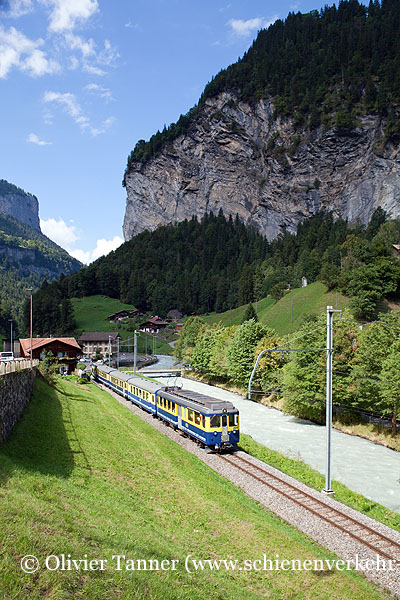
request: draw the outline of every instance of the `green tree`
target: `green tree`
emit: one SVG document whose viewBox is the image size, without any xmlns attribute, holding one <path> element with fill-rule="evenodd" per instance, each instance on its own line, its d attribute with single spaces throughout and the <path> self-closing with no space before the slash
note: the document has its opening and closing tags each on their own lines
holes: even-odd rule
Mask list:
<svg viewBox="0 0 400 600">
<path fill-rule="evenodd" d="M 254 364 L 254 351 L 257 344 L 264 336 L 271 334 L 271 330 L 252 319 L 243 323 L 236 331 L 227 349 L 226 359 L 228 376 L 237 384 L 244 385 L 248 383 Z"/>
<path fill-rule="evenodd" d="M 258 322 L 258 316 L 256 312 L 252 303 L 250 303 L 247 307 L 242 320 L 242 323 L 249 320 L 254 319 L 254 321 Z"/>
<path fill-rule="evenodd" d="M 211 374 L 217 377 L 227 378 L 228 373 L 227 362 L 227 349 L 234 336 L 234 335 L 239 326 L 230 326 L 218 330 L 212 354 L 210 358 L 209 366 Z"/>
<path fill-rule="evenodd" d="M 214 324 L 211 328 L 207 327 L 200 332 L 196 339 L 196 343 L 192 355 L 192 365 L 194 368 L 206 373 L 210 372 L 210 366 L 211 358 L 213 354 L 218 337 L 223 328 L 219 325 Z"/>
<path fill-rule="evenodd" d="M 382 369 L 380 374 L 381 384 L 381 393 L 382 401 L 381 405 L 383 414 L 391 414 L 392 420 L 392 435 L 397 436 L 397 420 L 400 410 L 400 340 L 396 340 L 392 345 L 388 354 L 382 363 Z"/>
<path fill-rule="evenodd" d="M 198 336 L 206 326 L 204 320 L 197 316 L 192 316 L 187 319 L 181 331 L 177 342 L 174 349 L 174 354 L 176 358 L 187 362 L 191 362 L 194 349 Z"/>
</svg>

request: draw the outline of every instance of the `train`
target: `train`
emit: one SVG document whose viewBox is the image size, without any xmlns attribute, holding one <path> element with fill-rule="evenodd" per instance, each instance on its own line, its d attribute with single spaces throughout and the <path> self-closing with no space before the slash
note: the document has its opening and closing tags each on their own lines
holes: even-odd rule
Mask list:
<svg viewBox="0 0 400 600">
<path fill-rule="evenodd" d="M 239 412 L 231 402 L 218 399 L 197 392 L 182 389 L 176 386 L 163 387 L 154 381 L 127 373 L 106 365 L 92 365 L 92 376 L 94 380 L 110 388 L 125 398 L 175 429 L 181 431 L 202 447 L 218 452 L 236 450 L 240 435 L 239 426 Z"/>
</svg>

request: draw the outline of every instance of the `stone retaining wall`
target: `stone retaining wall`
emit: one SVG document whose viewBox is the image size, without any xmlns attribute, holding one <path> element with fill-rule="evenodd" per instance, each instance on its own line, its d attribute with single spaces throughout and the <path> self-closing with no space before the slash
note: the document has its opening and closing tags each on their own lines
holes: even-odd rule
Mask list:
<svg viewBox="0 0 400 600">
<path fill-rule="evenodd" d="M 13 372 L 9 372 L 0 376 L 0 443 L 5 441 L 13 427 L 20 417 L 26 405 L 31 397 L 36 371 L 35 367 L 31 372 L 30 368 Z"/>
</svg>

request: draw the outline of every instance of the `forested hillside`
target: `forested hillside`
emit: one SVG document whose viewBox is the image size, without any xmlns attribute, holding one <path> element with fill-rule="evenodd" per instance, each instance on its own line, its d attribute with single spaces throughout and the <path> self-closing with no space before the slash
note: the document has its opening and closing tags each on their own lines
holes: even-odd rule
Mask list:
<svg viewBox="0 0 400 600">
<path fill-rule="evenodd" d="M 148 142 L 140 140 L 128 158 L 127 171 L 133 161 L 145 162 L 158 154 L 164 146 L 189 129 L 196 114 L 206 101 L 224 91 L 235 92 L 240 100 L 250 103 L 266 97 L 272 97 L 276 116 L 292 116 L 298 126 L 314 128 L 321 124 L 347 130 L 357 125 L 357 116 L 376 113 L 387 117 L 386 138 L 398 136 L 400 132 L 398 113 L 400 94 L 400 46 L 399 42 L 400 4 L 397 0 L 371 0 L 367 7 L 356 0 L 342 0 L 339 4 L 312 11 L 308 14 L 290 13 L 284 21 L 279 19 L 266 30 L 261 30 L 252 46 L 238 62 L 221 71 L 206 87 L 197 105 L 175 123 L 152 136 Z"/>
<path fill-rule="evenodd" d="M 330 289 L 336 287 L 352 298 L 351 307 L 356 315 L 366 318 L 373 317 L 379 301 L 388 296 L 397 297 L 400 292 L 400 261 L 393 257 L 392 245 L 400 240 L 400 220 L 388 221 L 384 212 L 377 209 L 368 227 L 350 228 L 344 220 L 334 220 L 331 214 L 319 213 L 299 226 L 297 234 L 284 233 L 271 243 L 239 220 L 226 219 L 221 211 L 219 215 L 206 214 L 200 222 L 196 219 L 162 227 L 153 232 L 143 232 L 116 250 L 75 274 L 45 286 L 35 295 L 34 331 L 40 333 L 43 328 L 56 330 L 59 307 L 64 299 L 102 294 L 162 315 L 175 308 L 186 314 L 226 310 L 270 295 L 277 300 L 288 287 L 300 287 L 303 275 L 310 283 L 319 279 L 326 282 Z"/>
<path fill-rule="evenodd" d="M 72 257 L 64 250 L 44 235 L 35 229 L 5 214 L 0 212 L 0 301 L 1 305 L 0 312 L 6 321 L 10 318 L 18 319 L 24 302 L 29 295 L 27 288 L 39 288 L 45 280 L 52 280 L 59 277 L 62 273 L 67 275 L 75 272 L 81 267 L 81 263 Z M 0 333 L 8 333 L 0 324 Z"/>
</svg>

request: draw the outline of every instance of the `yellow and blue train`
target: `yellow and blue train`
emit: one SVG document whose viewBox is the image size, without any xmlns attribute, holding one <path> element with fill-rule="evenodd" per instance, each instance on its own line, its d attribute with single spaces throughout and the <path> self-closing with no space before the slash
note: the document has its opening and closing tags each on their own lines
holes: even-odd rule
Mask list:
<svg viewBox="0 0 400 600">
<path fill-rule="evenodd" d="M 193 391 L 181 389 L 177 387 L 161 387 L 158 383 L 103 365 L 93 365 L 92 375 L 95 380 L 105 385 L 140 407 L 192 438 L 200 445 L 218 451 L 225 449 L 235 449 L 239 440 L 239 412 L 231 402 L 217 399 Z"/>
</svg>

